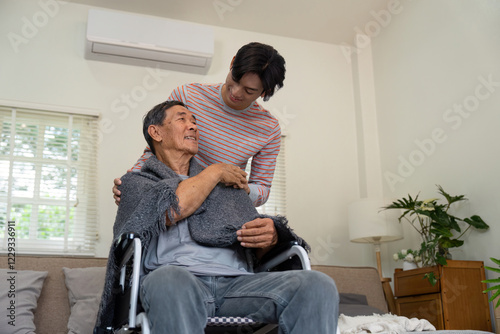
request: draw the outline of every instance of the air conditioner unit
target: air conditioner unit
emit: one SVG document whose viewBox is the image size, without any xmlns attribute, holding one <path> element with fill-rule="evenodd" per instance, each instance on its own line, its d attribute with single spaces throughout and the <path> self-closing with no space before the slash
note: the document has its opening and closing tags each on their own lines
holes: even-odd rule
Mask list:
<svg viewBox="0 0 500 334">
<path fill-rule="evenodd" d="M 85 55 L 87 59 L 108 61 L 134 65 L 158 67 L 169 70 L 174 70 L 204 74 L 209 70 L 214 51 L 214 35 L 211 27 L 187 22 L 156 17 L 108 10 L 90 9 L 88 16 Z"/>
</svg>

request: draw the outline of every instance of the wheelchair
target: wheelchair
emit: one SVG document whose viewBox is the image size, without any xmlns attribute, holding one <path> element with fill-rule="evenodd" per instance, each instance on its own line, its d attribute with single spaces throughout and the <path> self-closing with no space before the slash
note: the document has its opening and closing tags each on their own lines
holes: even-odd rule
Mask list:
<svg viewBox="0 0 500 334">
<path fill-rule="evenodd" d="M 149 322 L 146 313 L 142 310 L 139 299 L 139 283 L 141 267 L 142 246 L 139 238 L 133 233 L 125 233 L 120 236 L 116 242 L 115 255 L 119 262 L 120 274 L 119 281 L 114 284 L 114 291 L 116 302 L 115 315 L 112 323 L 112 327 L 104 329 L 94 328 L 94 334 L 130 334 L 135 333 L 150 334 Z M 306 250 L 295 241 L 277 246 L 263 258 L 262 263 L 256 268 L 255 272 L 290 270 L 291 269 L 312 270 Z M 206 324 L 205 333 L 215 334 L 250 333 L 254 334 L 277 333 L 277 324 L 258 323 L 249 318 L 239 317 L 209 317 Z"/>
</svg>

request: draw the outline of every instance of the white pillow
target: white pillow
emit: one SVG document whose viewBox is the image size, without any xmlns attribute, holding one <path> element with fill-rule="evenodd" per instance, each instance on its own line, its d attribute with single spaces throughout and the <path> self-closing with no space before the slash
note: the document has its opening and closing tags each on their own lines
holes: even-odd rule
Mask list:
<svg viewBox="0 0 500 334">
<path fill-rule="evenodd" d="M 48 272 L 44 272 L 24 270 L 14 270 L 0 269 L 0 333 L 19 334 L 35 334 L 34 313 L 37 306 L 37 302 L 41 292 L 43 284 Z"/>
<path fill-rule="evenodd" d="M 68 325 L 68 334 L 83 334 L 92 333 L 96 320 L 104 284 L 106 267 L 100 267 L 76 268 L 73 269 L 64 267 L 63 270 L 65 277 L 65 281 L 68 292 L 69 301 L 71 310 Z"/>
</svg>

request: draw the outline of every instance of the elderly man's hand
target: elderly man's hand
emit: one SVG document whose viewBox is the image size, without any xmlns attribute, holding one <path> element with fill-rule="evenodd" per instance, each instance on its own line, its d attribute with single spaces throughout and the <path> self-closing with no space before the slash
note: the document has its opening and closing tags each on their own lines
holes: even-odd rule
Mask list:
<svg viewBox="0 0 500 334">
<path fill-rule="evenodd" d="M 241 229 L 237 231 L 238 239 L 243 247 L 252 248 L 257 248 L 258 250 L 257 256 L 262 256 L 266 252 L 277 244 L 278 238 L 274 223 L 271 218 L 258 218 L 244 224 Z"/>
</svg>

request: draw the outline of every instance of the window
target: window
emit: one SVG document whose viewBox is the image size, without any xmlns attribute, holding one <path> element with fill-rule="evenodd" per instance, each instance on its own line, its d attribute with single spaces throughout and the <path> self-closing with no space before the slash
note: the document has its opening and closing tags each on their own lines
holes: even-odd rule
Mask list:
<svg viewBox="0 0 500 334">
<path fill-rule="evenodd" d="M 285 136 L 282 136 L 280 151 L 276 161 L 276 166 L 270 193 L 269 197 L 266 203 L 259 207 L 257 207 L 257 211 L 262 214 L 275 215 L 286 215 L 286 184 L 285 161 Z M 246 172 L 250 174 L 251 158 L 247 164 Z"/>
<path fill-rule="evenodd" d="M 97 117 L 93 116 L 45 111 L 21 108 L 0 107 L 0 251 L 6 251 L 9 221 L 15 221 L 15 243 L 17 252 L 93 254 L 97 232 L 96 194 Z"/>
</svg>

